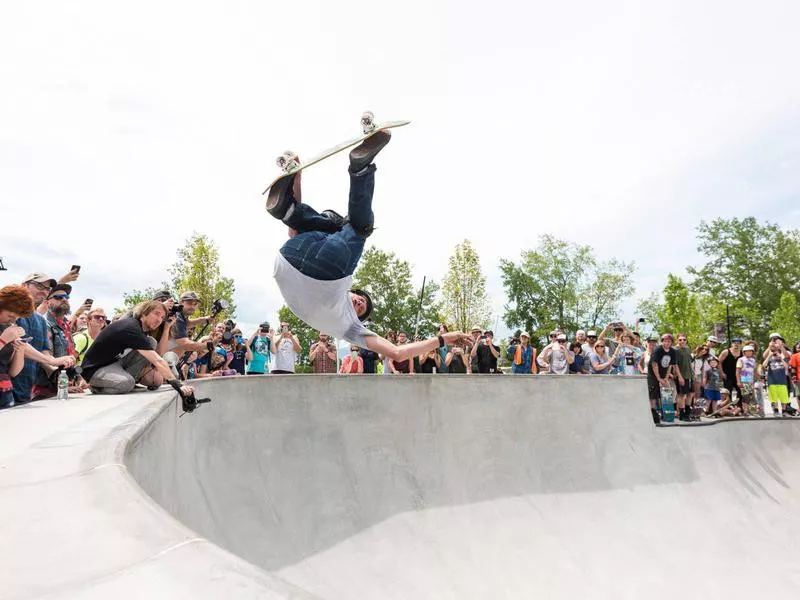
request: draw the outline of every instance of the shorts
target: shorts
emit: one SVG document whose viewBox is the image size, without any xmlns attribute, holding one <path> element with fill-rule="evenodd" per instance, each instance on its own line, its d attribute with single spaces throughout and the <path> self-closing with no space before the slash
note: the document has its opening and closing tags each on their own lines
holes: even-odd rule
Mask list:
<svg viewBox="0 0 800 600">
<path fill-rule="evenodd" d="M 786 386 L 781 384 L 773 384 L 768 386 L 768 392 L 770 403 L 774 403 L 789 404 L 789 398 L 788 391 Z"/>
<path fill-rule="evenodd" d="M 715 402 L 721 400 L 721 394 L 720 390 L 705 389 L 705 398 L 710 401 Z"/>
<path fill-rule="evenodd" d="M 684 380 L 684 384 L 682 386 L 679 381 L 677 384 L 677 395 L 684 395 L 688 394 L 693 393 L 693 381 L 690 377 Z"/>
<path fill-rule="evenodd" d="M 649 400 L 660 401 L 661 395 L 661 390 L 659 382 L 648 381 L 648 390 Z"/>
<path fill-rule="evenodd" d="M 753 384 L 748 382 L 743 382 L 740 387 L 741 393 L 741 401 L 748 404 L 755 402 L 755 394 Z"/>
</svg>

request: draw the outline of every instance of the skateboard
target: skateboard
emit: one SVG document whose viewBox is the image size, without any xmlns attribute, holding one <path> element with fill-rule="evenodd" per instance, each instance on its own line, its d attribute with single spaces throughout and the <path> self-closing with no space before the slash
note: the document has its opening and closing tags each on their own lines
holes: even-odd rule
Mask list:
<svg viewBox="0 0 800 600">
<path fill-rule="evenodd" d="M 672 387 L 665 387 L 661 386 L 660 390 L 662 413 L 662 420 L 665 422 L 670 423 L 674 422 L 675 414 L 675 408 L 674 393 Z"/>
<path fill-rule="evenodd" d="M 411 121 L 405 120 L 375 123 L 373 112 L 366 112 L 361 116 L 362 135 L 348 140 L 326 150 L 306 161 L 301 161 L 296 153 L 290 151 L 286 151 L 276 159 L 277 166 L 282 170 L 282 174 L 275 178 L 261 194 L 266 195 L 272 186 L 284 178 L 295 174 L 325 159 L 362 142 L 376 133 L 382 131 L 407 125 Z"/>
</svg>

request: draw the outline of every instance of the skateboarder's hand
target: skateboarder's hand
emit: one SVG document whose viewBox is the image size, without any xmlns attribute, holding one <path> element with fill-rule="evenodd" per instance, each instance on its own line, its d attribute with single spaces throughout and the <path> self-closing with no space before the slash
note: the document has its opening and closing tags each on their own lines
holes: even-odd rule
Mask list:
<svg viewBox="0 0 800 600">
<path fill-rule="evenodd" d="M 461 332 L 448 332 L 442 335 L 444 340 L 447 345 L 451 345 L 461 343 L 469 344 L 472 340 L 472 336 L 470 334 Z"/>
</svg>

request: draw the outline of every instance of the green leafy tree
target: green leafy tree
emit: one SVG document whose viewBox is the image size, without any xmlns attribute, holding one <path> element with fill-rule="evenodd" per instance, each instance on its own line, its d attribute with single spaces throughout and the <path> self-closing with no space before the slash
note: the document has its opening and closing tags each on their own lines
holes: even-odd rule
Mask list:
<svg viewBox="0 0 800 600">
<path fill-rule="evenodd" d="M 435 281 L 427 279 L 424 291 L 413 287 L 411 267 L 407 261 L 400 260 L 393 252 L 386 252 L 371 246 L 362 256 L 358 270 L 354 274 L 354 287 L 366 290 L 373 300 L 374 309 L 371 319 L 381 333 L 387 330 L 403 330 L 412 335 L 417 325 L 417 313 L 419 312 L 419 332 L 424 335 L 431 335 L 441 320 L 441 305 L 436 299 L 439 287 Z M 421 291 L 422 295 L 421 311 L 419 310 Z"/>
<path fill-rule="evenodd" d="M 796 295 L 787 291 L 782 294 L 780 300 L 779 305 L 771 315 L 770 329 L 781 334 L 786 340 L 788 344 L 792 345 L 800 341 L 800 307 Z"/>
<path fill-rule="evenodd" d="M 170 285 L 166 283 L 162 283 L 162 285 L 158 287 L 148 287 L 144 289 L 137 289 L 123 293 L 123 306 L 115 310 L 123 313 L 128 311 L 138 304 L 145 301 L 151 300 L 152 298 L 157 292 L 170 289 Z"/>
<path fill-rule="evenodd" d="M 779 308 L 783 293 L 788 290 L 798 299 L 797 283 L 800 279 L 800 232 L 793 230 L 784 231 L 776 225 L 768 223 L 760 223 L 753 217 L 742 218 L 720 218 L 710 222 L 701 221 L 698 227 L 698 251 L 709 260 L 701 267 L 688 269 L 694 277 L 692 287 L 704 295 L 713 299 L 717 306 L 730 305 L 732 312 L 742 317 L 744 322 L 743 329 L 757 339 L 763 340 L 768 333 L 773 313 Z"/>
<path fill-rule="evenodd" d="M 205 235 L 195 232 L 177 252 L 177 260 L 170 269 L 170 274 L 172 278 L 172 288 L 179 294 L 189 290 L 197 292 L 200 302 L 196 315 L 210 315 L 213 311 L 213 302 L 218 299 L 223 299 L 228 302 L 229 308 L 218 316 L 219 320 L 230 318 L 235 318 L 236 308 L 233 298 L 235 287 L 233 279 L 222 276 L 219 264 L 219 253 L 215 243 Z"/>
<path fill-rule="evenodd" d="M 310 365 L 308 357 L 311 344 L 318 340 L 319 332 L 311 327 L 294 314 L 286 305 L 279 309 L 278 315 L 281 323 L 286 322 L 291 330 L 298 338 L 301 345 L 301 349 L 298 359 L 299 364 L 302 368 L 297 372 L 307 372 Z M 280 323 L 272 329 L 274 331 L 280 331 Z"/>
<path fill-rule="evenodd" d="M 670 332 L 674 333 L 683 332 L 687 334 L 691 346 L 696 345 L 702 342 L 711 330 L 711 325 L 709 321 L 712 313 L 703 314 L 701 307 L 705 304 L 699 295 L 691 291 L 685 282 L 679 277 L 671 273 L 667 277 L 667 283 L 662 293 L 663 301 L 655 294 L 638 304 L 638 311 L 658 333 Z"/>
<path fill-rule="evenodd" d="M 536 249 L 523 251 L 519 264 L 502 258 L 500 264 L 501 274 L 508 301 L 505 307 L 504 321 L 508 327 L 523 327 L 531 333 L 533 339 L 543 339 L 555 326 L 571 333 L 580 328 L 596 328 L 616 317 L 622 300 L 633 293 L 632 275 L 635 269 L 634 264 L 615 260 L 597 262 L 592 248 L 561 240 L 549 235 L 543 235 Z"/>
<path fill-rule="evenodd" d="M 449 270 L 442 287 L 444 308 L 447 320 L 453 324 L 459 331 L 468 331 L 472 326 L 487 327 L 491 317 L 491 312 L 486 287 L 486 278 L 482 273 L 479 257 L 469 240 L 465 240 L 457 245 L 449 260 Z"/>
</svg>

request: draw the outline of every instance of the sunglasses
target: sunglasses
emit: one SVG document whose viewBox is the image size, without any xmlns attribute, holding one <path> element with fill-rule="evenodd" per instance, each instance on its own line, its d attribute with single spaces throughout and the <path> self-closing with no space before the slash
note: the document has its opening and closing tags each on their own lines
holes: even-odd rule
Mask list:
<svg viewBox="0 0 800 600">
<path fill-rule="evenodd" d="M 51 299 L 62 300 L 69 300 L 71 295 L 57 294 L 52 296 L 51 295 Z"/>
<path fill-rule="evenodd" d="M 596 348 L 603 348 L 606 346 L 602 344 L 599 344 L 594 347 Z"/>
<path fill-rule="evenodd" d="M 93 315 L 91 318 L 96 320 L 105 321 L 106 319 L 106 315 Z"/>
</svg>

